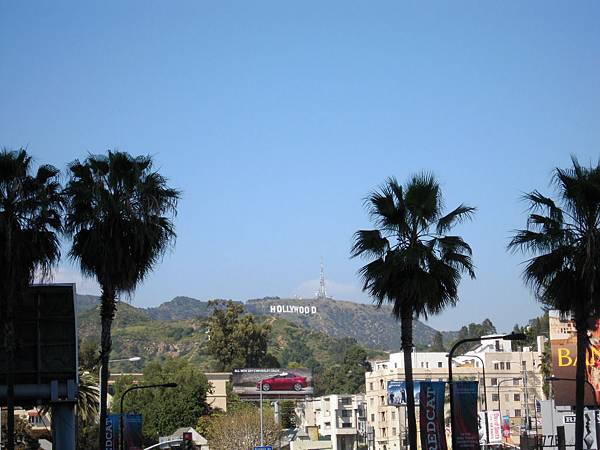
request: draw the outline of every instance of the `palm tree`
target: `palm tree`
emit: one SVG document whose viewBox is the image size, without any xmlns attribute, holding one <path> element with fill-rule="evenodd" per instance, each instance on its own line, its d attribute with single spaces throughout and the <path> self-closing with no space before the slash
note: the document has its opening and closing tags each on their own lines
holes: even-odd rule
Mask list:
<svg viewBox="0 0 600 450">
<path fill-rule="evenodd" d="M 576 397 L 576 450 L 583 449 L 583 421 L 586 350 L 588 346 L 588 319 L 597 315 L 600 310 L 600 284 L 598 262 L 600 258 L 600 164 L 595 167 L 583 167 L 572 156 L 572 167 L 567 169 L 555 168 L 553 183 L 558 193 L 558 202 L 536 190 L 524 196 L 530 207 L 526 229 L 516 231 L 508 248 L 536 255 L 527 261 L 523 274 L 526 284 L 532 287 L 536 296 L 543 304 L 573 315 L 577 332 Z"/>
<path fill-rule="evenodd" d="M 61 218 L 63 207 L 60 185 L 58 181 L 59 170 L 50 165 L 41 165 L 33 177 L 32 173 L 32 160 L 25 150 L 11 151 L 5 149 L 0 152 L 0 316 L 4 330 L 4 346 L 6 350 L 8 398 L 8 408 L 7 423 L 8 438 L 7 449 L 14 449 L 14 361 L 15 347 L 14 308 L 36 275 L 47 275 L 52 267 L 60 259 L 60 247 L 57 235 L 61 230 Z"/>
<path fill-rule="evenodd" d="M 393 315 L 401 321 L 401 343 L 404 356 L 408 416 L 409 442 L 411 449 L 417 449 L 415 405 L 411 356 L 413 345 L 413 320 L 441 312 L 445 307 L 455 305 L 458 300 L 458 286 L 463 272 L 467 272 L 471 278 L 475 277 L 471 256 L 471 248 L 461 237 L 445 235 L 455 224 L 472 216 L 476 208 L 461 205 L 447 215 L 443 215 L 443 201 L 440 186 L 431 174 L 423 173 L 411 177 L 403 188 L 394 178 L 389 178 L 382 187 L 369 195 L 365 201 L 371 220 L 377 228 L 372 230 L 361 230 L 356 233 L 351 253 L 353 257 L 361 256 L 371 261 L 359 270 L 364 283 L 363 290 L 370 293 L 378 307 L 385 303 L 391 303 Z"/>
<path fill-rule="evenodd" d="M 125 152 L 109 151 L 107 156 L 89 156 L 83 163 L 77 160 L 70 164 L 70 178 L 65 190 L 67 205 L 65 225 L 67 233 L 74 238 L 69 256 L 78 262 L 84 275 L 95 276 L 101 288 L 101 380 L 100 417 L 101 431 L 106 421 L 107 406 L 108 364 L 111 347 L 111 326 L 117 306 L 116 301 L 119 295 L 133 292 L 137 285 L 142 282 L 158 262 L 175 237 L 173 221 L 180 192 L 168 187 L 166 179 L 153 169 L 151 156 L 133 157 Z M 105 448 L 105 433 L 100 432 L 100 449 Z"/>
</svg>

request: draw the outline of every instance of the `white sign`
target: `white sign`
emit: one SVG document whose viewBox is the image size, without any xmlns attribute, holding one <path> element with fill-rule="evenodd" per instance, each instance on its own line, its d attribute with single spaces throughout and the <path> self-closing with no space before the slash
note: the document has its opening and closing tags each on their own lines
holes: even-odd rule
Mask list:
<svg viewBox="0 0 600 450">
<path fill-rule="evenodd" d="M 270 312 L 280 314 L 288 313 L 295 314 L 317 314 L 317 306 L 308 306 L 286 305 L 270 305 Z"/>
</svg>

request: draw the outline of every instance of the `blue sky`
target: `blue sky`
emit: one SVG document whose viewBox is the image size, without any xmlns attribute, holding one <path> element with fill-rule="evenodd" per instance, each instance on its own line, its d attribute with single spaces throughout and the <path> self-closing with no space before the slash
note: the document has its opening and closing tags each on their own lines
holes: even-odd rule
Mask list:
<svg viewBox="0 0 600 450">
<path fill-rule="evenodd" d="M 519 278 L 521 257 L 504 251 L 512 230 L 525 224 L 525 205 L 518 200 L 522 192 L 538 188 L 548 192 L 552 168 L 567 165 L 572 152 L 585 164 L 598 161 L 600 146 L 600 3 L 591 1 L 422 2 L 282 1 L 159 2 L 145 1 L 49 2 L 3 1 L 0 5 L 0 145 L 11 148 L 27 147 L 37 161 L 64 167 L 73 159 L 111 148 L 154 155 L 159 169 L 184 193 L 177 220 L 178 239 L 176 247 L 132 298 L 135 305 L 153 306 L 178 295 L 243 299 L 273 295 L 311 296 L 317 289 L 320 257 L 324 258 L 329 291 L 337 298 L 368 301 L 355 275 L 362 261 L 348 259 L 353 231 L 370 226 L 362 204 L 363 197 L 392 174 L 401 180 L 420 170 L 432 170 L 442 183 L 448 208 L 463 202 L 479 207 L 476 220 L 458 230 L 473 246 L 478 279 L 462 282 L 460 305 L 430 320 L 431 325 L 445 330 L 488 317 L 500 328 L 508 329 L 538 314 L 539 308 Z M 80 282 L 76 267 L 65 261 L 56 273 L 57 281 L 78 280 L 80 292 L 95 292 L 91 281 Z"/>
</svg>

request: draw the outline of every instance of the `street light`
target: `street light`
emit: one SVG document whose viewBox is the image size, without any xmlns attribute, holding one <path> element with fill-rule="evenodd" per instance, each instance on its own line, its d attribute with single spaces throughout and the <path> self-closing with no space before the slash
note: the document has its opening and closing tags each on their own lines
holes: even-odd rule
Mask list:
<svg viewBox="0 0 600 450">
<path fill-rule="evenodd" d="M 513 377 L 515 378 L 503 379 L 505 380 L 500 380 L 497 385 L 498 407 L 498 409 L 501 415 L 501 411 L 500 392 L 500 385 L 505 382 L 512 381 L 517 381 L 522 379 L 522 377 Z"/>
<path fill-rule="evenodd" d="M 129 358 L 117 359 L 109 360 L 108 363 L 119 362 L 136 362 L 141 360 L 142 358 L 138 356 L 134 356 Z M 99 370 L 99 385 L 100 383 L 99 390 L 99 398 L 102 399 L 102 390 L 103 386 L 102 379 L 102 363 L 100 363 Z"/>
<path fill-rule="evenodd" d="M 575 382 L 578 381 L 574 378 L 567 378 L 551 376 L 550 377 L 546 377 L 544 380 L 547 382 L 564 381 L 571 381 Z M 585 383 L 592 389 L 592 395 L 594 399 L 594 402 L 597 407 L 597 401 L 595 395 L 596 390 L 595 389 L 593 385 L 586 379 L 584 379 Z"/>
<path fill-rule="evenodd" d="M 124 427 L 123 406 L 125 395 L 130 391 L 138 389 L 144 389 L 161 387 L 168 388 L 175 388 L 178 386 L 177 383 L 166 383 L 162 384 L 156 384 L 150 385 L 134 386 L 125 390 L 121 396 L 120 405 L 120 450 L 124 450 L 124 436 L 125 438 Z"/>
<path fill-rule="evenodd" d="M 526 335 L 523 333 L 513 333 L 501 336 L 490 336 L 464 339 L 457 341 L 453 346 L 448 354 L 449 380 L 448 379 L 450 390 L 450 405 L 451 427 L 452 431 L 451 435 L 452 443 L 452 448 L 457 448 L 455 437 L 456 427 L 455 429 L 454 404 L 452 368 L 452 362 L 453 354 L 460 344 L 471 342 L 479 342 L 483 340 L 501 339 L 504 340 L 522 340 L 526 339 Z"/>
</svg>

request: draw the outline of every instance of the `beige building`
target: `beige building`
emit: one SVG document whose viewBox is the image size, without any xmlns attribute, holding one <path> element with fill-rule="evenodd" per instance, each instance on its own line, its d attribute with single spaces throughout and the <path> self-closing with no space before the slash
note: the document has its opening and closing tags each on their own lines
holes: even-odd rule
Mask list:
<svg viewBox="0 0 600 450">
<path fill-rule="evenodd" d="M 500 339 L 484 340 L 478 347 L 464 355 L 453 359 L 453 380 L 479 380 L 479 412 L 485 409 L 483 374 L 482 361 L 485 365 L 485 386 L 488 410 L 501 410 L 502 415 L 510 416 L 512 442 L 518 445 L 520 432 L 525 423 L 525 416 L 533 418 L 535 414 L 535 401 L 543 399 L 542 386 L 542 377 L 540 372 L 541 354 L 545 342 L 543 337 L 539 337 L 536 350 L 525 348 L 521 351 L 512 351 L 511 342 Z M 372 371 L 366 373 L 366 390 L 367 424 L 374 432 L 373 450 L 398 450 L 406 448 L 406 406 L 388 406 L 386 389 L 388 381 L 405 380 L 403 353 L 392 353 L 387 361 L 372 361 Z M 415 380 L 448 381 L 448 358 L 446 353 L 412 352 L 413 376 Z M 449 405 L 446 405 L 446 427 L 450 426 Z M 447 436 L 449 445 L 451 438 Z"/>
<path fill-rule="evenodd" d="M 298 420 L 298 428 L 301 433 L 314 434 L 313 440 L 323 439 L 330 441 L 332 450 L 356 450 L 364 447 L 366 430 L 366 416 L 364 396 L 360 395 L 330 395 L 306 400 L 298 403 L 295 410 Z"/>
</svg>

